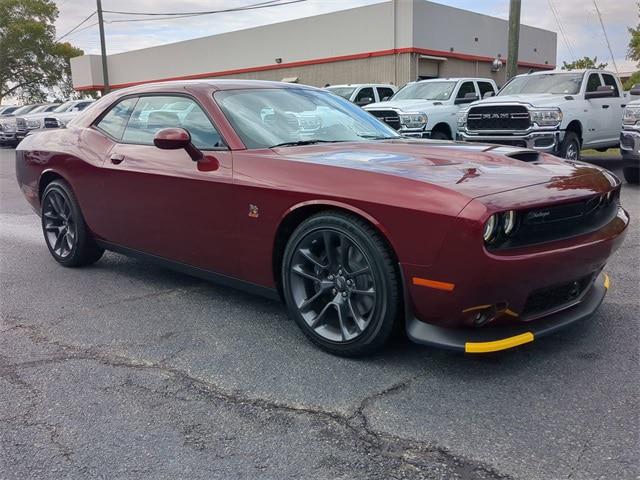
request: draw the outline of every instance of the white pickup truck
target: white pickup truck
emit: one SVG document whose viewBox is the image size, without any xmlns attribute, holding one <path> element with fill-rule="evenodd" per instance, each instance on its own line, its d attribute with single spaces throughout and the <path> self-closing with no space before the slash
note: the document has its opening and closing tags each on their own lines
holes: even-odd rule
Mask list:
<svg viewBox="0 0 640 480">
<path fill-rule="evenodd" d="M 441 78 L 425 80 L 409 83 L 396 93 L 389 101 L 369 104 L 364 109 L 389 125 L 403 135 L 423 138 L 444 139 L 455 139 L 457 128 L 457 114 L 462 107 L 487 95 L 493 95 L 498 91 L 494 80 L 479 78 Z"/>
<path fill-rule="evenodd" d="M 458 114 L 458 138 L 465 141 L 514 145 L 552 153 L 567 159 L 579 160 L 581 149 L 590 148 L 601 150 L 618 146 L 623 110 L 629 99 L 615 74 L 607 71 L 590 69 L 586 70 L 537 72 L 516 76 L 507 83 L 496 96 L 472 103 Z"/>
</svg>

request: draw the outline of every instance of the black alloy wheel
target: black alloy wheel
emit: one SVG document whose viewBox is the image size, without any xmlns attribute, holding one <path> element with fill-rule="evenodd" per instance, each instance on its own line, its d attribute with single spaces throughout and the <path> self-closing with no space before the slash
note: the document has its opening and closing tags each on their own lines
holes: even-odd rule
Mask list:
<svg viewBox="0 0 640 480">
<path fill-rule="evenodd" d="M 83 217 L 76 200 L 68 184 L 61 180 L 55 180 L 48 184 L 42 196 L 41 209 L 41 220 L 43 232 L 48 249 L 55 260 L 64 266 L 73 267 L 91 264 L 97 261 L 103 255 L 104 250 L 98 247 L 87 228 Z"/>
<path fill-rule="evenodd" d="M 290 239 L 284 255 L 283 276 L 284 293 L 290 313 L 308 337 L 319 346 L 333 353 L 348 356 L 358 356 L 372 353 L 385 343 L 391 332 L 397 310 L 398 288 L 396 269 L 388 248 L 378 232 L 359 218 L 344 214 L 331 212 L 317 215 L 303 222 Z"/>
</svg>

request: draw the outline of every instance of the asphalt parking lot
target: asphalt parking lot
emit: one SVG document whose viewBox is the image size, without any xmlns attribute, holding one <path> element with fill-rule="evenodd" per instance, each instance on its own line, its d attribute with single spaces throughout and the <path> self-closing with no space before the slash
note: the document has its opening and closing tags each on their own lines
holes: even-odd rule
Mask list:
<svg viewBox="0 0 640 480">
<path fill-rule="evenodd" d="M 50 257 L 43 241 L 38 218 L 28 207 L 14 180 L 14 150 L 3 148 L 0 157 L 0 479 L 56 478 L 253 479 L 271 478 L 340 479 L 632 479 L 638 478 L 640 390 L 639 360 L 640 284 L 640 188 L 623 184 L 622 199 L 633 222 L 624 244 L 606 269 L 613 285 L 598 314 L 583 324 L 512 351 L 474 358 L 422 347 L 399 338 L 380 356 L 359 361 L 332 357 L 311 346 L 278 304 L 110 253 L 89 269 L 63 269 Z"/>
</svg>

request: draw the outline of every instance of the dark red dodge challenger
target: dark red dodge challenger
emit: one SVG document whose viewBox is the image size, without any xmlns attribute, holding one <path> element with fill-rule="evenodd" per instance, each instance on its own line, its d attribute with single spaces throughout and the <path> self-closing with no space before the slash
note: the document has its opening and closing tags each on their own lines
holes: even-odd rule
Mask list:
<svg viewBox="0 0 640 480">
<path fill-rule="evenodd" d="M 610 284 L 603 266 L 622 241 L 629 219 L 620 202 L 620 181 L 604 169 L 519 148 L 406 139 L 346 100 L 313 87 L 259 81 L 207 80 L 153 84 L 120 90 L 101 98 L 63 129 L 42 132 L 26 137 L 17 150 L 17 179 L 30 204 L 41 217 L 45 241 L 55 261 L 72 268 L 97 262 L 105 249 L 145 258 L 187 273 L 283 299 L 296 323 L 313 342 L 332 353 L 352 356 L 368 354 L 384 345 L 396 322 L 404 322 L 408 336 L 415 342 L 473 353 L 496 351 L 520 345 L 590 316 L 601 303 Z"/>
</svg>

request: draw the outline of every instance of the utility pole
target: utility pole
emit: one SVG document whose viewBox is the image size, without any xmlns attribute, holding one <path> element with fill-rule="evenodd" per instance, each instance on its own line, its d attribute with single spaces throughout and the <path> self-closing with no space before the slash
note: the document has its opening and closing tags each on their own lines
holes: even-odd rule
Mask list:
<svg viewBox="0 0 640 480">
<path fill-rule="evenodd" d="M 508 80 L 517 74 L 518 62 L 519 33 L 520 29 L 521 0 L 510 0 L 509 22 L 508 37 L 508 45 L 507 66 L 506 75 Z"/>
<path fill-rule="evenodd" d="M 110 89 L 108 74 L 107 61 L 105 40 L 104 27 L 103 16 L 102 9 L 101 0 L 97 0 L 97 12 L 99 27 L 101 50 L 102 69 L 103 75 L 103 82 L 104 86 L 103 90 L 103 94 L 109 93 Z"/>
</svg>

